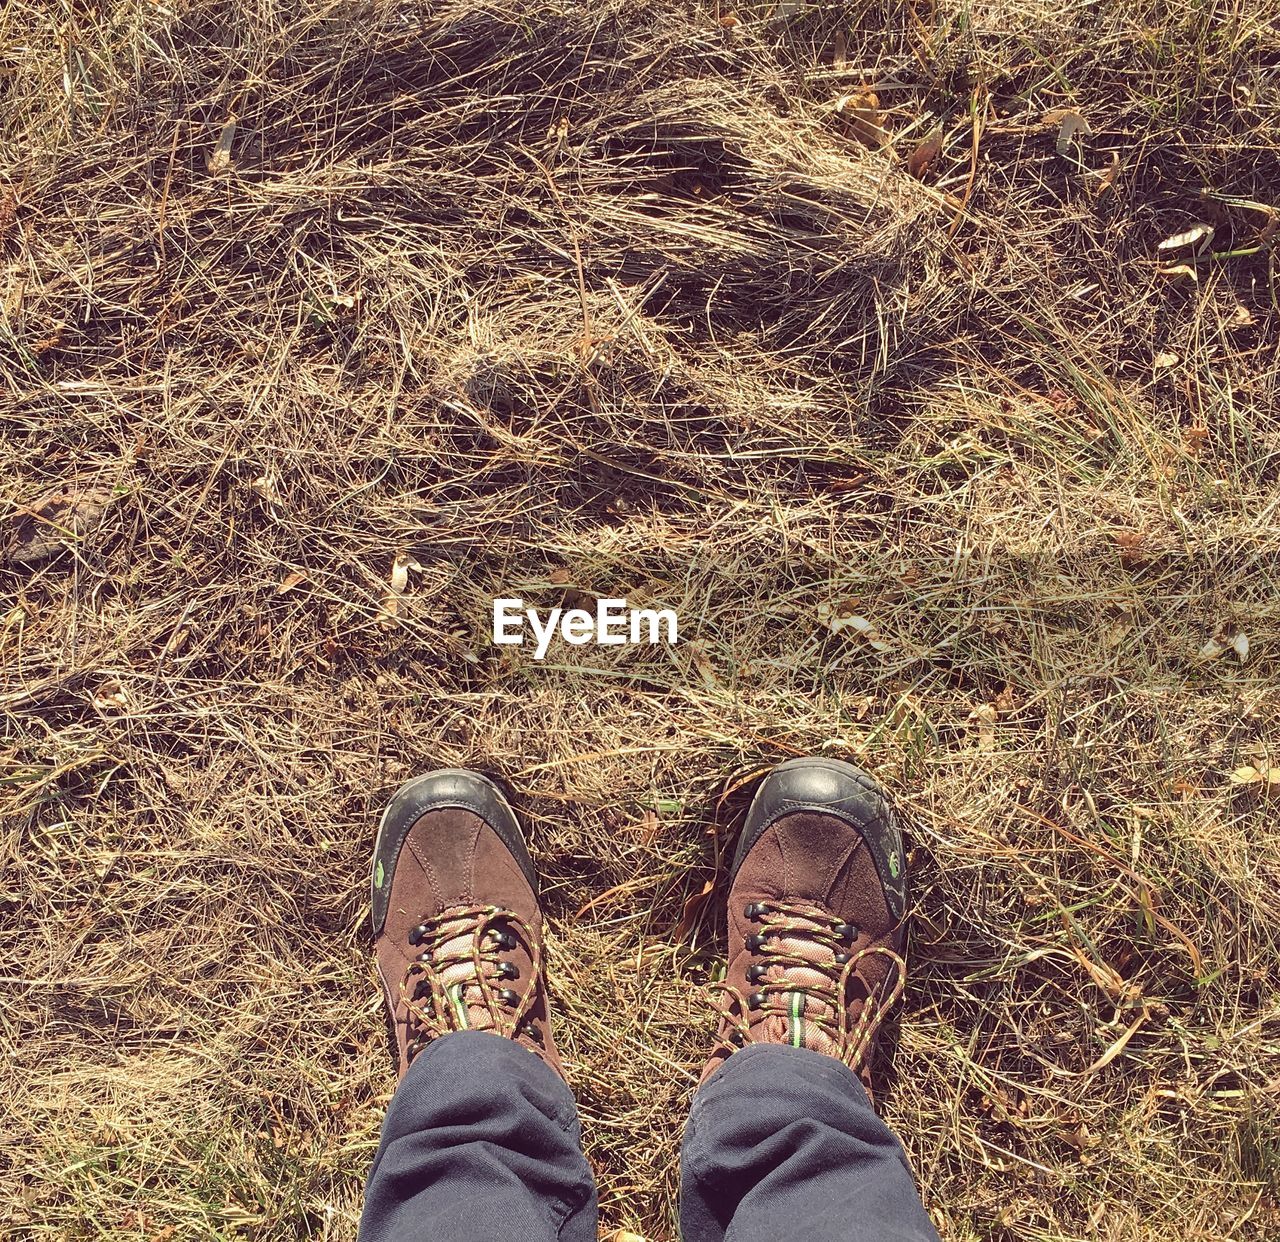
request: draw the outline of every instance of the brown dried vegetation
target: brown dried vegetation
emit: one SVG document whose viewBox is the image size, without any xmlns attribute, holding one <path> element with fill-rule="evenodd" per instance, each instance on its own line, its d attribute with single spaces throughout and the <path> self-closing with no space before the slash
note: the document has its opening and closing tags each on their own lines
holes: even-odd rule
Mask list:
<svg viewBox="0 0 1280 1242">
<path fill-rule="evenodd" d="M 671 1238 L 677 1140 L 709 1026 L 699 994 L 718 954 L 719 913 L 703 896 L 729 843 L 751 772 L 809 750 L 856 757 L 892 789 L 908 826 L 915 875 L 913 965 L 883 1096 L 944 1239 L 1275 1238 L 1280 1066 L 1280 837 L 1267 774 L 1278 767 L 1276 194 L 1280 192 L 1280 27 L 1274 2 L 763 5 L 447 3 L 230 0 L 10 2 L 0 9 L 0 710 L 5 1086 L 0 1225 L 16 1238 L 350 1238 L 391 1079 L 366 939 L 366 869 L 376 812 L 398 781 L 435 764 L 470 764 L 501 773 L 516 791 L 545 880 L 560 1024 L 608 1226 Z M 677 648 L 554 648 L 544 665 L 488 640 L 493 595 L 557 604 L 567 592 L 676 608 L 689 642 Z"/>
</svg>

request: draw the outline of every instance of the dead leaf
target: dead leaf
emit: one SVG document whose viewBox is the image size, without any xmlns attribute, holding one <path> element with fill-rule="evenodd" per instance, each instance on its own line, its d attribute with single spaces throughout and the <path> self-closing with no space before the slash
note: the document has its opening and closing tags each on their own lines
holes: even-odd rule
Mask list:
<svg viewBox="0 0 1280 1242">
<path fill-rule="evenodd" d="M 634 826 L 635 834 L 640 844 L 645 847 L 651 846 L 659 831 L 660 823 L 657 811 L 652 808 L 646 808 L 638 824 Z"/>
<path fill-rule="evenodd" d="M 1098 1145 L 1101 1141 L 1098 1136 L 1091 1134 L 1086 1124 L 1082 1120 L 1072 1129 L 1059 1129 L 1059 1137 L 1061 1141 L 1070 1146 L 1079 1152 L 1083 1152 Z"/>
<path fill-rule="evenodd" d="M 1168 369 L 1176 365 L 1180 360 L 1179 354 L 1169 351 L 1163 351 L 1155 355 L 1152 364 L 1154 370 Z"/>
<path fill-rule="evenodd" d="M 8 553 L 10 561 L 17 564 L 33 565 L 50 559 L 77 543 L 99 526 L 112 499 L 112 493 L 104 488 L 87 487 L 78 489 L 73 488 L 47 493 L 27 506 L 20 507 L 15 515 Z"/>
<path fill-rule="evenodd" d="M 846 38 L 842 29 L 837 28 L 834 35 L 833 68 L 838 72 L 843 72 L 847 67 L 847 59 Z"/>
<path fill-rule="evenodd" d="M 742 24 L 736 14 L 731 12 L 721 17 L 719 24 L 723 29 L 730 30 Z"/>
<path fill-rule="evenodd" d="M 1261 768 L 1250 765 L 1244 765 L 1234 770 L 1230 775 L 1230 782 L 1235 785 L 1249 788 L 1254 792 L 1269 798 L 1280 797 L 1280 768 L 1270 766 Z"/>
<path fill-rule="evenodd" d="M 412 555 L 399 551 L 394 558 L 389 578 L 389 591 L 383 598 L 377 623 L 384 628 L 392 628 L 396 623 L 400 604 L 405 594 L 408 584 L 410 571 L 422 572 L 423 567 Z"/>
<path fill-rule="evenodd" d="M 269 469 L 250 481 L 249 486 L 267 505 L 273 517 L 278 517 L 284 506 L 278 487 L 278 478 L 273 470 Z"/>
<path fill-rule="evenodd" d="M 865 88 L 843 96 L 834 104 L 834 111 L 837 118 L 854 138 L 868 148 L 875 149 L 885 146 L 887 134 L 883 126 L 883 117 L 879 109 L 879 99 L 877 94 L 869 88 Z"/>
<path fill-rule="evenodd" d="M 93 695 L 92 704 L 98 711 L 105 711 L 126 710 L 130 705 L 130 700 L 125 690 L 119 681 L 115 679 L 110 679 L 102 684 Z"/>
<path fill-rule="evenodd" d="M 1248 658 L 1250 645 L 1246 634 L 1225 623 L 1220 623 L 1209 638 L 1198 651 L 1198 657 L 1205 661 L 1215 659 L 1230 651 L 1235 654 L 1240 663 L 1244 663 Z"/>
<path fill-rule="evenodd" d="M 1112 536 L 1120 551 L 1121 563 L 1130 568 L 1145 566 L 1150 559 L 1145 532 L 1140 530 L 1122 529 L 1112 531 Z"/>
<path fill-rule="evenodd" d="M 1215 231 L 1212 225 L 1202 223 L 1196 223 L 1185 231 L 1171 236 L 1158 244 L 1157 249 L 1163 251 L 1181 248 L 1187 246 L 1194 246 L 1197 254 L 1204 250 L 1211 242 Z"/>
<path fill-rule="evenodd" d="M 690 894 L 685 900 L 680 921 L 672 935 L 673 942 L 677 944 L 683 943 L 691 933 L 701 910 L 710 896 L 714 888 L 713 880 L 706 880 L 699 891 Z"/>
<path fill-rule="evenodd" d="M 1197 271 L 1192 267 L 1186 264 L 1174 264 L 1172 265 L 1157 266 L 1156 270 L 1157 274 L 1165 276 L 1187 276 L 1194 282 L 1198 283 L 1199 277 Z"/>
<path fill-rule="evenodd" d="M 1134 619 L 1132 612 L 1125 606 L 1116 611 L 1114 616 L 1107 623 L 1102 636 L 1105 646 L 1112 649 L 1121 647 L 1129 638 L 1133 631 Z M 1122 563 L 1128 566 L 1145 564 L 1143 559 L 1131 560 L 1122 551 L 1121 556 Z"/>
<path fill-rule="evenodd" d="M 998 719 L 999 714 L 997 708 L 991 703 L 984 703 L 975 707 L 969 715 L 968 719 L 977 723 L 980 751 L 988 752 L 995 748 L 995 733 L 994 726 Z"/>
<path fill-rule="evenodd" d="M 1056 109 L 1046 114 L 1044 122 L 1047 126 L 1057 125 L 1056 149 L 1059 155 L 1066 155 L 1072 146 L 1077 144 L 1078 140 L 1092 136 L 1092 131 L 1083 115 L 1074 109 Z"/>
<path fill-rule="evenodd" d="M 41 357 L 45 354 L 61 348 L 65 341 L 66 325 L 59 322 L 51 333 L 35 342 L 31 347 L 32 354 L 36 357 Z"/>
<path fill-rule="evenodd" d="M 284 595 L 299 585 L 307 580 L 307 576 L 304 572 L 295 571 L 286 575 L 279 585 L 276 590 L 276 595 Z"/>
<path fill-rule="evenodd" d="M 873 649 L 879 652 L 887 652 L 892 650 L 892 645 L 880 638 L 878 632 L 871 621 L 855 612 L 858 603 L 853 600 L 845 600 L 834 606 L 826 602 L 819 603 L 816 610 L 818 621 L 833 634 L 838 634 L 846 630 L 854 632 L 864 638 Z"/>
<path fill-rule="evenodd" d="M 1118 152 L 1113 151 L 1110 166 L 1100 175 L 1096 193 L 1099 197 L 1115 187 L 1121 168 L 1121 160 Z"/>
<path fill-rule="evenodd" d="M 907 170 L 913 177 L 922 180 L 942 151 L 943 141 L 942 129 L 936 129 L 919 143 L 909 156 L 907 162 Z"/>
<path fill-rule="evenodd" d="M 223 125 L 216 145 L 207 160 L 207 169 L 212 174 L 217 175 L 229 172 L 234 168 L 231 158 L 231 149 L 238 122 L 236 116 L 231 115 Z"/>
<path fill-rule="evenodd" d="M 603 1242 L 647 1242 L 642 1236 L 624 1229 L 619 1229 L 603 1240 Z"/>
<path fill-rule="evenodd" d="M 1183 437 L 1185 451 L 1192 457 L 1198 457 L 1204 449 L 1209 439 L 1209 428 L 1202 424 L 1195 424 L 1185 429 Z"/>
</svg>

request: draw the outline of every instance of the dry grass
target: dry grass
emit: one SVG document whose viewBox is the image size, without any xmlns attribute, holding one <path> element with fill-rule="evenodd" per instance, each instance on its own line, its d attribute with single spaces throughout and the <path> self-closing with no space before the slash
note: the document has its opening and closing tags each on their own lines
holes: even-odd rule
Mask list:
<svg viewBox="0 0 1280 1242">
<path fill-rule="evenodd" d="M 697 900 L 735 826 L 737 777 L 814 749 L 857 758 L 879 774 L 904 808 L 917 878 L 913 969 L 884 1109 L 906 1143 L 944 1239 L 1255 1239 L 1278 1236 L 1280 801 L 1232 770 L 1280 766 L 1276 218 L 1280 189 L 1280 12 L 1273 0 L 803 4 L 715 10 L 706 4 L 187 0 L 9 0 L 0 17 L 0 422 L 8 561 L 1 568 L 4 1127 L 0 1220 L 13 1238 L 350 1238 L 391 1079 L 367 945 L 365 879 L 375 814 L 398 781 L 442 762 L 497 770 L 518 792 L 545 879 L 560 1027 L 600 1184 L 604 1224 L 671 1239 L 677 1138 L 708 1030 L 698 993 L 717 956 L 718 912 Z M 501 593 L 554 604 L 568 589 L 675 606 L 690 640 L 676 650 L 555 648 L 544 666 L 488 642 L 488 600 Z M 870 618 L 882 644 L 822 628 L 824 604 Z M 380 614 L 397 553 L 418 561 L 393 624 Z M 1249 659 L 1198 657 L 1213 632 L 1249 637 Z M 1216 229 L 1203 254 L 1156 245 L 1200 221 Z M 1058 153 L 1059 110 L 1080 110 L 1093 133 Z M 907 159 L 937 129 L 942 152 L 916 179 Z M 62 553 L 33 553 L 34 505 Z"/>
</svg>

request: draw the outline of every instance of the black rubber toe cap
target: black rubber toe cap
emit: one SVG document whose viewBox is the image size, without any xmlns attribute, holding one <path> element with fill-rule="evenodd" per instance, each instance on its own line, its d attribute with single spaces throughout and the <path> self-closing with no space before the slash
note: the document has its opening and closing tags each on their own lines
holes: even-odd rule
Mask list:
<svg viewBox="0 0 1280 1242">
<path fill-rule="evenodd" d="M 396 792 L 382 815 L 375 845 L 371 879 L 373 932 L 375 936 L 380 933 L 386 917 L 394 872 L 400 852 L 411 828 L 427 812 L 451 807 L 473 812 L 494 830 L 513 855 L 536 895 L 537 889 L 536 874 L 517 820 L 503 793 L 494 782 L 480 773 L 465 769 L 440 769 L 411 780 Z"/>
<path fill-rule="evenodd" d="M 734 856 L 730 874 L 732 881 L 748 851 L 772 823 L 787 815 L 803 812 L 818 812 L 833 815 L 854 827 L 868 844 L 894 917 L 903 918 L 907 903 L 907 879 L 905 849 L 892 807 L 878 783 L 867 773 L 844 761 L 819 757 L 804 757 L 781 763 L 764 780 L 753 798 Z"/>
</svg>

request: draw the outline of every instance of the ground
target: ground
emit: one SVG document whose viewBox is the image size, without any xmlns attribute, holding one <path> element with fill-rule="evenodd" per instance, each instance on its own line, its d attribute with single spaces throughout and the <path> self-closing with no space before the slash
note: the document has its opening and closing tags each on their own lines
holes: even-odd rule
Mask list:
<svg viewBox="0 0 1280 1242">
<path fill-rule="evenodd" d="M 876 772 L 902 811 L 913 872 L 911 975 L 882 1067 L 881 1108 L 905 1144 L 943 1239 L 1259 1239 L 1279 1236 L 1280 803 L 1276 234 L 1280 228 L 1280 8 L 1262 1 L 781 3 L 461 0 L 11 0 L 0 12 L 0 811 L 5 1125 L 0 1224 L 15 1239 L 350 1239 L 392 1080 L 367 934 L 367 871 L 377 813 L 400 781 L 433 765 L 478 765 L 512 787 L 543 877 L 560 1038 L 600 1183 L 602 1228 L 672 1240 L 678 1135 L 712 1027 L 704 989 L 722 951 L 718 880 L 753 777 L 784 757 L 821 751 Z M 498 594 L 546 607 L 611 595 L 678 612 L 677 647 L 494 647 L 488 610 Z"/>
</svg>

